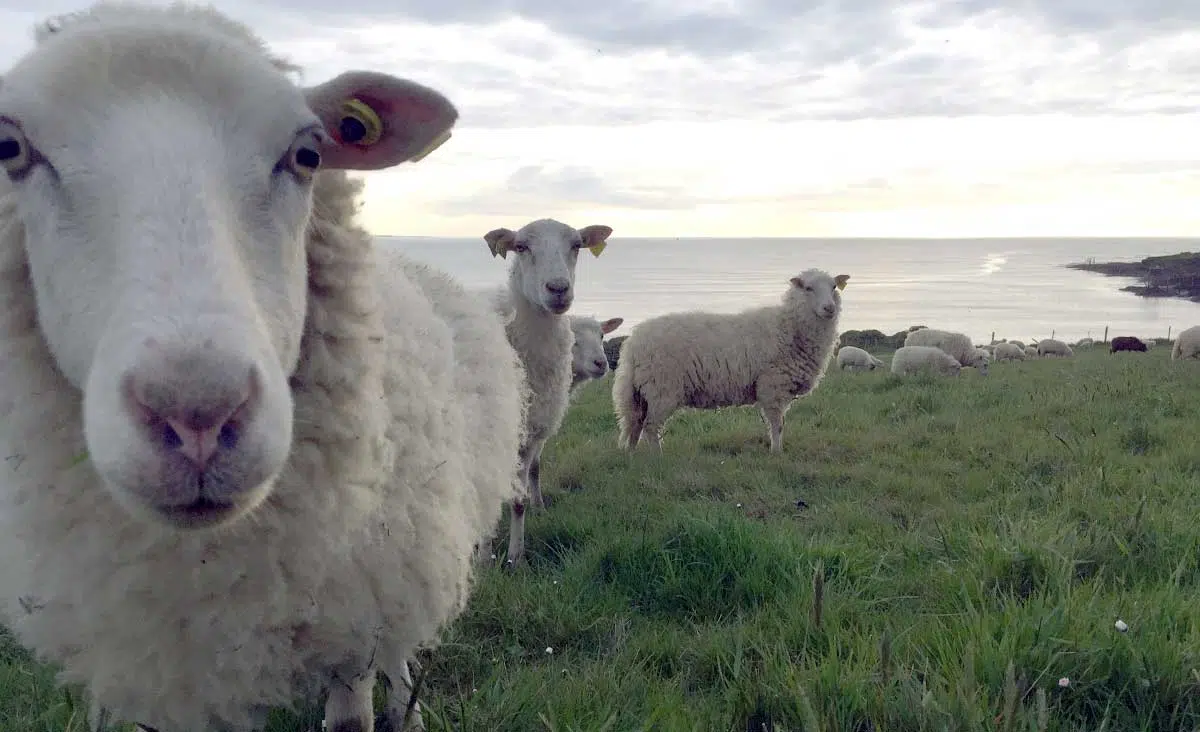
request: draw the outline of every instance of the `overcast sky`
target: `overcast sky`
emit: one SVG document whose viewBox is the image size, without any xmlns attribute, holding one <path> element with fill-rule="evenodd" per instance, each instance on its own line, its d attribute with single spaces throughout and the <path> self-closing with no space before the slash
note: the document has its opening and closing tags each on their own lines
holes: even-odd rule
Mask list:
<svg viewBox="0 0 1200 732">
<path fill-rule="evenodd" d="M 392 0 L 216 0 L 215 5 L 255 28 L 276 50 L 303 64 L 314 84 L 349 68 L 370 68 L 410 77 L 447 93 L 462 113 L 453 139 L 420 164 L 369 174 L 363 218 L 379 234 L 473 236 L 547 215 L 578 226 L 610 224 L 619 236 L 883 236 L 1200 235 L 1200 0 L 934 0 L 929 2 L 769 0 Z M 32 45 L 32 24 L 44 15 L 81 8 L 83 2 L 0 0 L 0 60 L 5 68 Z"/>
</svg>

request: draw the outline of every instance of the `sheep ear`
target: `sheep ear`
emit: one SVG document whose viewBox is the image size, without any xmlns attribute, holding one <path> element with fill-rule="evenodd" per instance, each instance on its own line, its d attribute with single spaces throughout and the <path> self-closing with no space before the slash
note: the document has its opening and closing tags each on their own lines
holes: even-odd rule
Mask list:
<svg viewBox="0 0 1200 732">
<path fill-rule="evenodd" d="M 506 228 L 498 228 L 487 233 L 483 236 L 493 256 L 499 256 L 506 259 L 507 253 L 510 251 L 515 240 L 515 232 Z"/>
<path fill-rule="evenodd" d="M 797 288 L 804 288 L 804 282 L 802 278 L 798 276 L 790 278 L 790 283 Z"/>
<path fill-rule="evenodd" d="M 309 106 L 319 118 L 332 140 L 322 148 L 322 164 L 327 168 L 350 170 L 376 170 L 392 167 L 406 161 L 419 161 L 446 142 L 459 115 L 453 104 L 439 92 L 417 83 L 386 74 L 367 71 L 350 71 L 322 84 L 304 90 Z"/>
<path fill-rule="evenodd" d="M 612 332 L 618 328 L 623 322 L 623 318 L 614 318 L 604 321 L 601 325 L 601 330 L 604 335 Z"/>
<path fill-rule="evenodd" d="M 835 283 L 838 290 L 844 290 L 848 281 L 851 276 L 844 274 L 840 274 L 835 277 Z"/>
<path fill-rule="evenodd" d="M 611 227 L 604 225 L 591 225 L 579 230 L 579 232 L 586 248 L 588 248 L 595 257 L 599 257 L 602 252 L 607 245 L 607 238 L 614 232 Z"/>
</svg>

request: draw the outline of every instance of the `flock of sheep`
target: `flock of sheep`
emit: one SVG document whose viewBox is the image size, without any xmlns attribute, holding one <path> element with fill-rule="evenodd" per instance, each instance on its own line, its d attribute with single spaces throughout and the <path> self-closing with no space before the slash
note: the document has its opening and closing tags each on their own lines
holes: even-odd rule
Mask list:
<svg viewBox="0 0 1200 732">
<path fill-rule="evenodd" d="M 891 365 L 891 372 L 902 375 L 928 370 L 945 375 L 957 375 L 963 367 L 974 367 L 986 376 L 990 362 L 1019 361 L 1043 357 L 1072 357 L 1075 349 L 1090 349 L 1097 344 L 1089 337 L 1070 345 L 1058 339 L 1049 338 L 1027 344 L 1018 340 L 1001 339 L 982 346 L 973 345 L 969 337 L 960 333 L 917 326 L 909 330 L 903 346 L 894 352 Z M 839 370 L 868 371 L 887 367 L 882 361 L 861 348 L 847 345 L 838 348 L 836 362 Z M 1194 326 L 1180 332 L 1172 345 L 1171 359 L 1200 359 L 1200 326 Z M 1145 341 L 1133 336 L 1117 336 L 1109 344 L 1111 353 L 1127 351 L 1145 352 L 1153 347 L 1154 340 Z"/>
<path fill-rule="evenodd" d="M 475 572 L 510 505 L 509 563 L 522 558 L 526 500 L 540 506 L 541 450 L 562 424 L 572 387 L 606 373 L 603 338 L 622 322 L 571 316 L 577 258 L 583 249 L 599 257 L 613 230 L 604 225 L 575 228 L 548 218 L 484 235 L 490 254 L 512 261 L 506 286 L 471 292 L 445 274 L 378 247 L 354 221 L 359 185 L 345 174 L 419 161 L 447 140 L 459 114 L 447 97 L 423 85 L 381 73 L 355 70 L 310 88 L 296 85 L 293 64 L 272 55 L 254 33 L 209 7 L 103 4 L 40 25 L 35 44 L 0 80 L 0 442 L 6 461 L 0 488 L 0 616 L 22 644 L 61 668 L 60 681 L 86 686 L 95 730 L 118 718 L 161 732 L 258 729 L 271 708 L 323 695 L 328 732 L 371 732 L 376 724 L 372 701 L 378 672 L 393 681 L 382 720 L 392 731 L 422 727 L 407 661 L 463 611 Z M 794 398 L 815 389 L 835 351 L 845 276 L 813 269 L 790 278 L 779 304 L 732 315 L 681 312 L 640 323 L 623 344 L 612 386 L 622 446 L 661 441 L 664 423 L 679 408 L 757 404 L 775 452 L 781 449 L 784 414 Z M 896 353 L 893 368 L 987 366 L 980 350 L 926 328 Z M 997 360 L 1018 352 L 1016 343 L 991 348 Z M 863 357 L 844 347 L 838 363 Z"/>
</svg>

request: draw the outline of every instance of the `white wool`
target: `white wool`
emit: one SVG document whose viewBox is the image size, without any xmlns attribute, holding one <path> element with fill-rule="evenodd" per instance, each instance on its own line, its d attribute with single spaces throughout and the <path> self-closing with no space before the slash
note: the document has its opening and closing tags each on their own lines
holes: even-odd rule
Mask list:
<svg viewBox="0 0 1200 732">
<path fill-rule="evenodd" d="M 928 370 L 944 375 L 958 375 L 962 367 L 959 361 L 941 349 L 933 346 L 905 346 L 896 350 L 893 356 L 891 368 L 892 373 L 899 375 L 906 375 Z"/>
<path fill-rule="evenodd" d="M 1036 349 L 1039 356 L 1049 356 L 1069 357 L 1073 355 L 1072 349 L 1064 342 L 1060 340 L 1050 338 L 1041 340 L 1037 344 Z"/>
<path fill-rule="evenodd" d="M 1016 342 L 1009 341 L 1005 343 L 997 344 L 993 352 L 995 361 L 1000 361 L 1017 360 L 1021 361 L 1025 360 L 1026 353 L 1024 346 L 1018 346 Z"/>
<path fill-rule="evenodd" d="M 438 639 L 439 631 L 461 611 L 469 593 L 472 544 L 493 527 L 512 496 L 525 395 L 520 365 L 497 316 L 444 274 L 378 250 L 352 219 L 358 187 L 335 167 L 316 174 L 311 218 L 300 185 L 280 177 L 268 217 L 199 218 L 189 206 L 223 206 L 240 201 L 256 170 L 266 178 L 300 119 L 311 119 L 303 97 L 241 27 L 207 9 L 123 6 L 91 11 L 49 33 L 0 85 L 0 114 L 23 113 L 21 89 L 37 88 L 36 109 L 63 105 L 49 123 L 26 126 L 29 137 L 65 135 L 53 158 L 77 162 L 59 185 L 114 197 L 72 201 L 93 217 L 78 252 L 55 239 L 71 223 L 65 213 L 52 231 L 26 207 L 51 206 L 40 169 L 15 187 L 0 177 L 0 449 L 9 457 L 0 484 L 0 606 L 19 641 L 62 668 L 62 681 L 87 685 L 95 708 L 169 732 L 206 729 L 251 730 L 269 709 L 330 690 L 331 729 L 367 718 L 375 668 L 402 678 L 404 657 Z M 106 262 L 86 259 L 111 228 L 171 214 L 188 226 L 158 244 L 218 230 L 236 233 L 186 255 L 201 265 L 255 273 L 215 294 L 254 315 L 221 344 L 252 341 L 281 354 L 276 362 L 262 361 L 265 396 L 289 405 L 290 440 L 276 479 L 265 483 L 257 504 L 219 528 L 188 529 L 143 517 L 101 471 L 93 442 L 115 438 L 84 429 L 84 399 L 99 399 L 88 358 L 70 338 L 51 343 L 48 333 L 65 331 L 55 318 L 81 312 L 81 304 L 115 286 L 111 306 L 200 296 L 207 270 L 170 270 L 170 258 L 148 249 L 178 286 L 161 294 L 150 277 L 143 291 L 104 277 Z M 147 156 L 174 154 L 198 167 L 161 166 L 211 193 L 211 198 L 182 199 L 161 182 L 104 155 L 131 140 L 92 138 L 85 125 L 106 123 L 107 116 L 83 113 L 88 105 L 138 120 L 129 110 L 141 101 L 118 86 L 134 78 L 160 93 L 153 99 L 195 112 L 180 129 L 146 126 L 130 131 Z M 299 256 L 298 289 L 285 291 L 274 259 L 253 259 L 260 240 Z M 34 266 L 34 245 L 65 254 L 69 275 Z M 212 140 L 169 138 L 206 129 L 235 149 L 204 148 Z M 282 137 L 218 137 L 241 123 Z M 323 147 L 325 161 L 355 168 L 352 151 Z M 157 327 L 159 312 L 130 310 L 137 326 Z M 320 96 L 356 79 L 342 76 L 309 96 L 322 111 Z M 404 88 L 445 113 L 449 106 L 411 84 Z M 410 126 L 410 142 L 427 143 L 435 131 Z M 395 146 L 389 166 L 420 151 Z M 220 155 L 221 166 L 204 164 L 205 153 Z M 101 410 L 94 416 L 116 424 L 117 415 Z M 193 323 L 184 312 L 168 314 L 183 324 Z M 388 137 L 378 149 L 407 143 Z M 132 207 L 161 194 L 156 206 Z M 353 696 L 342 682 L 357 676 Z M 372 83 L 400 84 L 378 74 Z"/>
<path fill-rule="evenodd" d="M 636 325 L 623 345 L 612 388 L 614 406 L 620 425 L 620 445 L 631 450 L 644 435 L 661 447 L 661 434 L 667 419 L 682 407 L 706 409 L 757 404 L 768 425 L 772 452 L 781 450 L 783 417 L 795 398 L 806 395 L 818 386 L 833 352 L 842 305 L 838 284 L 844 285 L 848 275 L 833 276 L 813 268 L 793 278 L 779 305 L 754 308 L 734 315 L 691 311 L 658 316 Z"/>
<path fill-rule="evenodd" d="M 1200 326 L 1192 326 L 1180 332 L 1177 336 L 1174 344 L 1172 348 L 1171 357 L 1174 360 L 1185 359 L 1200 359 Z"/>
<path fill-rule="evenodd" d="M 909 333 L 904 342 L 904 346 L 930 346 L 940 348 L 953 357 L 963 366 L 975 367 L 983 374 L 987 374 L 987 361 L 965 334 L 930 328 L 924 328 Z"/>
<path fill-rule="evenodd" d="M 836 359 L 839 369 L 862 370 L 871 370 L 884 367 L 884 363 L 863 349 L 853 346 L 844 346 L 838 350 Z"/>
</svg>

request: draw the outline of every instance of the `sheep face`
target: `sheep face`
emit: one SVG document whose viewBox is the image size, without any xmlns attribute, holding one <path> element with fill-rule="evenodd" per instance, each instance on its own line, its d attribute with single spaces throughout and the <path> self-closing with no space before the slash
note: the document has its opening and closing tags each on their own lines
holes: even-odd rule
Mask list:
<svg viewBox="0 0 1200 732">
<path fill-rule="evenodd" d="M 790 279 L 792 286 L 785 296 L 786 303 L 793 307 L 808 307 L 815 317 L 822 320 L 831 320 L 839 316 L 841 308 L 841 297 L 840 292 L 846 285 L 850 275 L 841 274 L 834 277 L 820 270 L 810 269 Z"/>
<path fill-rule="evenodd" d="M 612 318 L 601 323 L 592 318 L 572 317 L 571 324 L 574 336 L 572 351 L 573 374 L 584 379 L 596 379 L 604 377 L 608 370 L 608 359 L 603 347 L 603 336 L 616 330 L 623 322 L 623 318 Z"/>
<path fill-rule="evenodd" d="M 552 219 L 541 219 L 525 225 L 516 232 L 502 227 L 487 233 L 484 237 L 493 256 L 507 257 L 509 251 L 517 255 L 510 277 L 525 299 L 536 306 L 556 315 L 566 314 L 574 300 L 573 286 L 579 249 L 588 248 L 596 257 L 603 250 L 612 231 L 610 227 L 602 225 L 591 225 L 579 230 Z"/>
<path fill-rule="evenodd" d="M 83 396 L 83 429 L 90 461 L 114 497 L 132 513 L 179 529 L 223 525 L 246 513 L 266 498 L 291 449 L 293 404 L 288 379 L 298 362 L 307 304 L 306 228 L 309 221 L 313 180 L 318 168 L 371 169 L 387 167 L 417 156 L 448 133 L 458 114 L 448 100 L 430 89 L 382 74 L 352 72 L 306 91 L 294 85 L 260 48 L 230 30 L 220 17 L 170 15 L 166 8 L 125 11 L 115 5 L 55 28 L 4 77 L 0 89 L 0 162 L 7 172 L 23 234 L 41 331 L 58 369 Z"/>
</svg>

